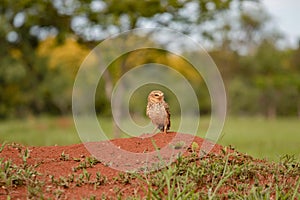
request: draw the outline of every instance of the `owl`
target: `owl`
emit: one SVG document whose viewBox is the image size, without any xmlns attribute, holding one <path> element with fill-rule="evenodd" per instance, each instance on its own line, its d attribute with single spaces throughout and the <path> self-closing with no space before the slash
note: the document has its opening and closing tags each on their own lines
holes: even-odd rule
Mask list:
<svg viewBox="0 0 300 200">
<path fill-rule="evenodd" d="M 170 129 L 170 115 L 169 108 L 168 104 L 164 101 L 164 93 L 158 90 L 153 90 L 148 96 L 148 102 L 146 111 L 146 115 L 152 120 L 152 122 L 155 126 L 155 130 L 159 129 L 165 133 Z"/>
</svg>

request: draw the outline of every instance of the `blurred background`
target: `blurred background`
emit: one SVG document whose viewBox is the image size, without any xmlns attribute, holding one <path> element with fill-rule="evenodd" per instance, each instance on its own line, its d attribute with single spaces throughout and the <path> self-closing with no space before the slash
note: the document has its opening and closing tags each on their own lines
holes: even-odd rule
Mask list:
<svg viewBox="0 0 300 200">
<path fill-rule="evenodd" d="M 65 145 L 80 142 L 72 117 L 72 89 L 76 74 L 82 62 L 92 49 L 103 40 L 112 35 L 135 28 L 152 27 L 167 27 L 188 35 L 204 47 L 217 65 L 223 78 L 228 98 L 228 116 L 219 144 L 235 146 L 239 150 L 261 158 L 278 159 L 280 155 L 290 154 L 300 158 L 300 25 L 297 21 L 300 17 L 298 12 L 299 2 L 295 0 L 284 1 L 258 0 L 149 0 L 145 1 L 127 0 L 120 1 L 114 0 L 2 0 L 0 7 L 0 141 L 18 142 L 28 145 Z M 96 111 L 110 137 L 127 137 L 116 133 L 111 117 L 110 95 L 113 87 L 122 75 L 134 67 L 146 63 L 159 63 L 173 67 L 187 78 L 197 93 L 202 116 L 198 135 L 203 137 L 209 124 L 210 108 L 210 98 L 204 81 L 184 59 L 167 52 L 157 50 L 152 52 L 135 51 L 117 58 L 108 68 L 99 83 L 96 95 Z M 146 97 L 149 91 L 160 86 L 147 85 L 138 89 L 133 95 L 130 102 L 130 110 L 133 118 L 142 121 L 147 120 L 145 115 Z M 168 90 L 165 97 L 170 105 L 175 128 L 180 114 L 177 98 Z M 193 49 L 182 47 L 184 54 L 194 54 Z M 114 47 L 107 47 L 108 51 L 114 51 Z M 148 42 L 160 42 L 152 40 Z"/>
</svg>

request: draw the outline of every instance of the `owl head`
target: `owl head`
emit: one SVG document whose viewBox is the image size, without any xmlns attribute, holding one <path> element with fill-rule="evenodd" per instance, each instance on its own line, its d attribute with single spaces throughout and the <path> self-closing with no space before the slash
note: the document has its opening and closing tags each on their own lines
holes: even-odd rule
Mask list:
<svg viewBox="0 0 300 200">
<path fill-rule="evenodd" d="M 148 96 L 148 101 L 154 103 L 158 103 L 164 100 L 164 93 L 159 90 L 154 90 L 153 92 L 152 90 Z"/>
</svg>

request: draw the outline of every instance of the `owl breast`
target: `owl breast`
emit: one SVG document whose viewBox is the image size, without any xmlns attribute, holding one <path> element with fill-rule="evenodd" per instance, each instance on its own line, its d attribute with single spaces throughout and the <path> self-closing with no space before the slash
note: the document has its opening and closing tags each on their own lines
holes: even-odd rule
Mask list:
<svg viewBox="0 0 300 200">
<path fill-rule="evenodd" d="M 149 105 L 148 114 L 148 115 L 151 119 L 153 123 L 157 125 L 159 128 L 160 130 L 164 125 L 165 121 L 167 117 L 167 114 L 165 109 L 162 103 L 157 103 Z"/>
</svg>

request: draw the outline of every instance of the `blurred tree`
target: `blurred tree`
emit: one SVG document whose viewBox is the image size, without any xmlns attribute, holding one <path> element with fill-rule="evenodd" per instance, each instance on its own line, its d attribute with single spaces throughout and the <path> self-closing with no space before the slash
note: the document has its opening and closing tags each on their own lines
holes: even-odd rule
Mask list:
<svg viewBox="0 0 300 200">
<path fill-rule="evenodd" d="M 233 9 L 233 12 L 227 14 L 223 16 L 217 25 L 216 31 L 211 34 L 214 39 L 214 47 L 222 51 L 233 51 L 243 55 L 254 53 L 260 44 L 266 39 L 272 39 L 275 44 L 278 40 L 282 38 L 282 34 L 275 26 L 273 22 L 271 17 L 263 5 L 256 1 L 249 2 L 245 2 L 244 4 L 240 4 L 239 10 Z"/>
<path fill-rule="evenodd" d="M 242 53 L 245 52 L 250 52 L 248 53 L 254 52 L 256 47 L 259 46 L 262 41 L 266 38 L 271 38 L 272 34 L 268 31 L 267 32 L 266 27 L 270 19 L 270 17 L 266 11 L 259 4 L 258 6 L 247 10 L 245 9 L 240 13 L 239 18 L 239 37 L 236 39 L 237 45 L 239 49 Z"/>
<path fill-rule="evenodd" d="M 245 67 L 249 68 L 247 76 L 243 74 L 243 77 L 247 78 L 250 82 L 255 88 L 259 89 L 260 99 L 256 102 L 259 104 L 259 108 L 266 117 L 271 119 L 276 117 L 278 112 L 278 108 L 280 104 L 284 98 L 284 91 L 288 84 L 286 76 L 288 75 L 288 70 L 284 68 L 284 54 L 276 48 L 274 43 L 269 40 L 264 40 L 260 45 L 256 51 L 251 55 L 247 56 L 247 63 Z"/>
<path fill-rule="evenodd" d="M 48 102 L 41 83 L 49 79 L 46 74 L 52 73 L 47 66 L 47 60 L 40 58 L 36 51 L 40 42 L 51 36 L 55 36 L 57 44 L 61 44 L 68 37 L 72 36 L 77 40 L 91 47 L 111 34 L 139 27 L 144 27 L 148 24 L 158 27 L 169 27 L 186 33 L 199 31 L 198 25 L 206 22 L 215 20 L 218 13 L 229 10 L 231 6 L 234 2 L 243 2 L 243 0 L 216 0 L 212 1 L 194 0 L 160 0 L 142 1 L 126 0 L 121 3 L 115 0 L 71 0 L 67 1 L 61 0 L 36 0 L 30 1 L 2 0 L 0 10 L 0 40 L 2 47 L 0 51 L 0 56 L 8 59 L 10 63 L 17 62 L 17 66 L 22 69 L 23 73 L 22 82 L 18 82 L 17 87 L 7 83 L 1 86 L 3 91 L 11 87 L 23 92 L 18 100 L 18 106 L 24 115 L 27 112 L 26 105 L 37 113 L 42 111 L 45 103 Z M 105 82 L 109 90 L 114 74 L 106 72 L 105 77 Z M 126 57 L 120 66 L 120 72 L 123 73 L 126 69 Z M 1 61 L 1 67 L 7 64 Z M 45 95 L 43 98 L 39 95 Z M 108 100 L 111 97 L 107 95 Z"/>
<path fill-rule="evenodd" d="M 276 47 L 278 41 L 282 38 L 281 34 L 277 29 L 273 27 L 271 18 L 262 6 L 256 3 L 252 3 L 242 7 L 240 13 L 233 15 L 228 15 L 220 22 L 219 31 L 214 34 L 218 41 L 215 45 L 216 50 L 211 53 L 222 74 L 229 93 L 229 104 L 232 113 L 241 114 L 247 114 L 260 113 L 269 118 L 274 118 L 281 113 L 287 113 L 288 111 L 282 108 L 287 104 L 286 102 L 291 93 L 286 93 L 288 86 L 291 91 L 290 78 L 291 71 L 287 69 L 285 64 L 290 57 Z M 249 105 L 254 102 L 258 105 Z"/>
<path fill-rule="evenodd" d="M 238 53 L 230 50 L 224 50 L 220 49 L 218 50 L 214 50 L 209 52 L 210 56 L 211 56 L 218 67 L 225 83 L 225 84 L 229 83 L 229 81 L 233 79 L 237 73 L 239 73 L 240 68 L 239 57 Z"/>
<path fill-rule="evenodd" d="M 209 21 L 214 21 L 220 12 L 228 11 L 235 2 L 241 3 L 246 0 L 216 0 L 212 1 L 196 0 L 156 0 L 144 1 L 126 0 L 121 3 L 116 0 L 107 0 L 103 1 L 97 0 L 84 1 L 72 0 L 73 4 L 76 3 L 80 8 L 74 16 L 72 29 L 85 41 L 101 40 L 105 38 L 110 34 L 124 31 L 139 27 L 145 27 L 150 25 L 152 27 L 167 27 L 172 28 L 181 32 L 188 33 L 195 32 L 199 35 L 199 25 Z M 101 31 L 96 33 L 97 29 Z"/>
<path fill-rule="evenodd" d="M 47 59 L 48 63 L 47 64 L 48 69 L 45 75 L 45 79 L 40 85 L 47 94 L 48 101 L 58 109 L 61 114 L 67 114 L 70 112 L 72 95 L 72 89 L 73 83 L 75 79 L 77 71 L 81 63 L 90 51 L 79 44 L 72 38 L 67 38 L 63 45 L 57 46 L 55 38 L 50 37 L 45 40 L 41 42 L 37 49 L 37 53 L 39 57 Z"/>
<path fill-rule="evenodd" d="M 260 110 L 261 108 L 259 104 L 260 91 L 250 83 L 248 82 L 250 81 L 245 81 L 245 78 L 241 76 L 235 76 L 230 82 L 230 83 L 227 88 L 229 112 L 232 114 L 240 116 L 255 115 L 260 114 Z"/>
<path fill-rule="evenodd" d="M 176 0 L 167 0 L 163 1 L 159 0 L 145 1 L 126 0 L 121 3 L 115 0 L 108 0 L 106 1 L 94 1 L 94 6 L 97 5 L 98 9 L 90 6 L 82 6 L 88 10 L 86 10 L 74 20 L 74 27 L 75 33 L 81 37 L 80 40 L 89 41 L 98 40 L 104 38 L 112 33 L 116 33 L 131 29 L 149 26 L 148 24 L 153 27 L 169 27 L 184 33 L 195 34 L 203 33 L 204 34 L 199 25 L 209 21 L 214 21 L 219 13 L 230 9 L 231 4 L 236 1 L 230 0 L 216 0 L 212 1 L 194 0 L 186 0 L 182 1 Z M 110 97 L 113 81 L 115 74 L 110 72 L 109 70 L 105 70 L 104 76 L 108 100 L 110 101 Z M 119 70 L 120 74 L 124 74 L 131 66 L 127 55 L 122 57 L 122 60 L 119 66 Z M 121 108 L 121 102 L 116 102 L 116 109 L 121 112 L 116 114 L 117 119 L 122 117 Z M 86 28 L 79 23 L 76 25 L 76 19 L 79 20 L 85 21 Z M 100 28 L 102 30 L 100 34 L 88 34 Z M 122 88 L 118 91 L 122 92 Z"/>
<path fill-rule="evenodd" d="M 47 62 L 45 59 L 38 57 L 36 50 L 40 41 L 48 36 L 48 35 L 57 34 L 57 38 L 62 38 L 68 26 L 66 24 L 70 20 L 59 14 L 51 1 L 36 0 L 32 1 L 18 1 L 2 0 L 0 8 L 0 40 L 1 44 L 0 57 L 10 59 L 16 63 L 22 73 L 22 78 L 16 79 L 18 73 L 13 74 L 15 83 L 18 89 L 15 88 L 13 93 L 16 93 L 17 98 L 13 107 L 14 112 L 9 113 L 5 112 L 1 113 L 3 115 L 14 115 L 23 116 L 32 113 L 34 114 L 42 112 L 46 105 L 47 99 L 41 84 L 45 79 L 48 72 Z M 0 61 L 1 68 L 11 68 L 13 63 L 7 63 Z M 1 89 L 6 90 L 13 86 L 8 82 L 1 84 Z M 0 76 L 5 76 L 5 74 L 1 74 Z M 8 96 L 8 93 L 3 94 Z M 1 102 L 2 105 L 6 103 Z"/>
<path fill-rule="evenodd" d="M 291 68 L 291 73 L 293 73 L 289 76 L 290 78 L 290 86 L 294 88 L 290 88 L 290 90 L 295 90 L 293 98 L 296 99 L 297 110 L 297 114 L 300 120 L 300 41 L 299 39 L 299 44 L 297 49 L 292 51 L 291 54 L 289 61 L 289 65 Z"/>
<path fill-rule="evenodd" d="M 196 0 L 159 0 L 143 1 L 125 0 L 120 3 L 115 0 L 53 0 L 14 1 L 2 0 L 0 8 L 0 40 L 1 44 L 0 55 L 0 116 L 18 115 L 23 116 L 30 112 L 34 114 L 42 112 L 50 108 L 56 113 L 66 113 L 70 111 L 70 104 L 66 103 L 70 97 L 71 81 L 78 68 L 80 61 L 87 51 L 83 46 L 91 48 L 110 35 L 134 28 L 151 26 L 158 27 L 169 27 L 182 32 L 208 39 L 214 42 L 216 48 L 211 53 L 217 64 L 224 78 L 232 99 L 230 104 L 235 113 L 254 113 L 263 111 L 266 116 L 273 117 L 281 113 L 291 113 L 294 108 L 288 105 L 289 99 L 294 99 L 298 106 L 298 113 L 300 117 L 299 54 L 299 49 L 283 57 L 284 52 L 277 49 L 273 41 L 277 41 L 279 34 L 268 27 L 269 17 L 257 3 L 248 10 L 244 0 L 216 0 L 212 1 Z M 95 107 L 102 111 L 106 109 L 114 85 L 121 75 L 135 66 L 149 62 L 157 62 L 173 66 L 177 70 L 191 78 L 191 82 L 195 82 L 194 87 L 203 90 L 201 77 L 197 77 L 193 71 L 183 59 L 169 55 L 165 52 L 148 51 L 148 53 L 139 51 L 122 56 L 106 70 L 102 80 L 104 93 L 98 93 L 99 102 Z M 239 17 L 233 20 L 223 17 L 234 7 L 238 8 L 233 11 Z M 216 26 L 209 30 L 202 28 L 210 22 Z M 252 97 L 258 105 L 250 105 Z M 205 98 L 205 102 L 209 103 L 209 98 Z M 50 37 L 56 38 L 46 40 Z"/>
<path fill-rule="evenodd" d="M 9 117 L 13 117 L 16 112 L 15 106 L 19 104 L 22 104 L 22 85 L 18 84 L 24 79 L 26 73 L 21 64 L 19 61 L 11 57 L 3 57 L 1 58 L 0 67 L 0 118 Z"/>
</svg>

